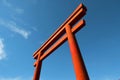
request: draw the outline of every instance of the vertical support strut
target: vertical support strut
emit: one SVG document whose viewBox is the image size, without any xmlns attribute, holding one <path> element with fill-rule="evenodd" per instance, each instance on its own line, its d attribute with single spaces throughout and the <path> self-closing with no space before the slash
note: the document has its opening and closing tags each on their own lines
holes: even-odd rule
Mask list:
<svg viewBox="0 0 120 80">
<path fill-rule="evenodd" d="M 42 61 L 40 60 L 41 54 L 41 52 L 38 56 L 35 67 L 36 67 L 34 74 L 33 80 L 39 80 L 41 69 L 42 65 Z"/>
<path fill-rule="evenodd" d="M 89 80 L 89 78 L 84 64 L 81 53 L 80 54 L 79 46 L 78 48 L 77 42 L 74 35 L 73 34 L 71 30 L 71 26 L 70 25 L 66 25 L 65 27 L 67 36 L 68 37 L 68 41 L 71 53 L 72 59 L 73 64 L 76 77 L 76 80 Z"/>
</svg>

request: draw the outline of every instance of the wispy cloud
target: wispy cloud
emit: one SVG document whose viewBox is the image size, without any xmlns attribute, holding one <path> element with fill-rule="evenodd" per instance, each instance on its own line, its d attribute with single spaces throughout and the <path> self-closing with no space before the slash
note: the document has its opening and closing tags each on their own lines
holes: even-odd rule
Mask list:
<svg viewBox="0 0 120 80">
<path fill-rule="evenodd" d="M 21 28 L 13 21 L 6 21 L 2 19 L 0 19 L 0 25 L 2 25 L 2 26 L 7 28 L 13 32 L 14 32 L 22 36 L 26 39 L 27 39 L 30 34 L 30 31 L 24 30 L 26 29 Z"/>
<path fill-rule="evenodd" d="M 23 29 L 19 28 L 15 22 L 9 22 L 7 25 L 10 30 L 17 33 L 21 35 L 26 39 L 27 39 L 30 34 L 30 32 Z"/>
<path fill-rule="evenodd" d="M 94 78 L 94 80 L 120 80 L 120 76 L 118 76 L 114 75 L 115 76 L 111 75 L 113 76 L 109 76 L 99 77 Z"/>
<path fill-rule="evenodd" d="M 39 3 L 38 2 L 38 0 L 30 0 L 35 4 Z"/>
<path fill-rule="evenodd" d="M 111 77 L 107 77 L 101 80 L 120 80 L 120 78 L 115 77 L 117 78 L 115 78 Z"/>
<path fill-rule="evenodd" d="M 6 58 L 6 54 L 4 50 L 4 46 L 3 39 L 0 38 L 0 60 L 4 60 L 2 59 Z M 0 78 L 0 80 L 1 80 L 1 79 Z"/>
<path fill-rule="evenodd" d="M 31 77 L 27 78 L 17 77 L 11 77 L 7 78 L 5 77 L 0 77 L 0 80 L 32 80 L 32 78 Z"/>
<path fill-rule="evenodd" d="M 24 13 L 24 9 L 20 8 L 16 6 L 14 6 L 9 2 L 7 1 L 9 0 L 2 0 L 3 4 L 7 7 L 13 11 L 14 11 L 19 14 L 23 14 Z"/>
<path fill-rule="evenodd" d="M 2 0 L 3 4 L 7 6 L 8 7 L 12 7 L 12 5 L 6 0 Z"/>
<path fill-rule="evenodd" d="M 14 78 L 0 78 L 0 80 L 20 80 L 20 78 L 18 77 Z"/>
<path fill-rule="evenodd" d="M 19 8 L 15 8 L 15 11 L 20 14 L 23 14 L 24 13 L 24 9 Z"/>
<path fill-rule="evenodd" d="M 35 27 L 32 27 L 32 30 L 37 32 L 39 30 Z"/>
</svg>

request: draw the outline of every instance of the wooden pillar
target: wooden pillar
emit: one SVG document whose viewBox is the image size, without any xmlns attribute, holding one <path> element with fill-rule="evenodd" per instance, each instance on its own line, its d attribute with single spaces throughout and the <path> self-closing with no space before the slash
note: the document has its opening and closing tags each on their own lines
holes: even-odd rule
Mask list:
<svg viewBox="0 0 120 80">
<path fill-rule="evenodd" d="M 36 69 L 35 70 L 33 80 L 39 80 L 40 76 L 41 69 L 42 65 L 42 61 L 40 61 L 41 54 L 39 54 L 35 65 Z"/>
<path fill-rule="evenodd" d="M 75 37 L 72 32 L 71 27 L 70 25 L 66 25 L 65 30 L 66 28 L 66 32 L 68 39 L 68 41 L 71 53 L 72 59 L 73 64 L 76 77 L 76 80 L 89 80 L 89 79 L 85 66 L 80 52 L 79 48 L 77 44 L 77 42 L 75 38 Z"/>
</svg>

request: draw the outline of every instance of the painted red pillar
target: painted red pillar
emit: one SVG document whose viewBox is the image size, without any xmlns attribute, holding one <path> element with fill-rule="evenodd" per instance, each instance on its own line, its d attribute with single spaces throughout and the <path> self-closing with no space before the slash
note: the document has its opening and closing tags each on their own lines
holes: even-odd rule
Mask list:
<svg viewBox="0 0 120 80">
<path fill-rule="evenodd" d="M 66 25 L 65 28 L 66 28 L 66 32 L 68 39 L 68 41 L 71 53 L 72 59 L 73 64 L 76 77 L 76 80 L 89 80 L 89 79 L 85 66 L 80 52 L 79 48 L 77 44 L 77 42 L 74 35 L 73 34 L 71 30 L 71 26 L 70 25 Z"/>
<path fill-rule="evenodd" d="M 35 65 L 36 68 L 34 74 L 33 80 L 39 80 L 40 76 L 41 69 L 42 65 L 42 61 L 40 61 L 40 59 L 41 53 L 40 55 L 39 53 L 38 58 Z"/>
</svg>

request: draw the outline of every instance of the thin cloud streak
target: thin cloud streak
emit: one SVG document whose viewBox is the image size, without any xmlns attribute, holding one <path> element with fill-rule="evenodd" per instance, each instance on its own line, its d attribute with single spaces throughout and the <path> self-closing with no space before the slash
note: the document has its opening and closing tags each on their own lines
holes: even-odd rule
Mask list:
<svg viewBox="0 0 120 80">
<path fill-rule="evenodd" d="M 13 32 L 14 32 L 22 36 L 26 39 L 28 39 L 28 35 L 29 36 L 31 32 L 29 31 L 27 31 L 21 28 L 13 21 L 6 21 L 2 19 L 0 19 L 0 25 L 2 25 L 2 26 L 7 28 Z"/>
<path fill-rule="evenodd" d="M 6 58 L 6 54 L 4 50 L 4 46 L 3 39 L 0 38 L 0 60 L 2 60 Z M 1 79 L 0 78 L 0 80 L 1 80 Z"/>
<path fill-rule="evenodd" d="M 24 13 L 24 9 L 19 8 L 15 8 L 15 11 L 19 14 L 23 14 Z"/>
<path fill-rule="evenodd" d="M 0 78 L 0 80 L 20 80 L 19 76 L 18 78 Z"/>
<path fill-rule="evenodd" d="M 10 77 L 8 78 L 4 77 L 0 77 L 0 80 L 32 80 L 31 76 L 30 78 L 28 78 L 16 77 Z"/>
<path fill-rule="evenodd" d="M 10 2 L 7 1 L 9 0 L 2 0 L 3 4 L 7 7 L 13 11 L 14 11 L 19 14 L 23 14 L 24 13 L 24 9 L 16 7 L 17 6 L 13 6 Z"/>
<path fill-rule="evenodd" d="M 21 35 L 26 39 L 27 39 L 30 34 L 30 32 L 23 29 L 21 29 L 17 26 L 15 22 L 11 22 L 7 24 L 7 25 L 11 31 L 15 32 Z"/>
<path fill-rule="evenodd" d="M 2 0 L 3 4 L 7 6 L 8 7 L 12 7 L 12 5 L 6 0 Z"/>
<path fill-rule="evenodd" d="M 107 76 L 105 77 L 106 76 L 103 77 L 98 78 L 100 77 L 97 78 L 97 77 L 93 80 L 120 80 L 120 77 L 115 75 L 113 76 Z"/>
</svg>

